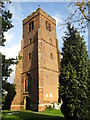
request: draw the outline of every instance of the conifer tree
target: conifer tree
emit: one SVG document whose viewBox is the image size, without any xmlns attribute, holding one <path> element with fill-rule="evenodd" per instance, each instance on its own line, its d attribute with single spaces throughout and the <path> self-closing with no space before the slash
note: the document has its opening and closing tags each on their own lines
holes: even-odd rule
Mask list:
<svg viewBox="0 0 90 120">
<path fill-rule="evenodd" d="M 59 79 L 60 85 L 60 95 L 63 101 L 63 103 L 61 107 L 61 110 L 64 115 L 66 120 L 86 120 L 86 119 L 88 115 L 87 101 L 88 87 L 87 83 L 88 84 L 87 80 L 88 72 L 87 67 L 88 57 L 87 50 L 85 45 L 84 38 L 79 36 L 81 35 L 79 33 L 73 26 L 72 28 L 70 24 L 69 23 L 67 29 L 69 30 L 64 33 L 66 33 L 64 37 L 63 38 L 64 44 L 62 49 L 63 57 L 61 61 L 61 71 Z"/>
<path fill-rule="evenodd" d="M 88 61 L 88 106 L 89 110 L 87 111 L 89 111 L 88 116 L 88 120 L 90 120 L 90 58 Z"/>
</svg>

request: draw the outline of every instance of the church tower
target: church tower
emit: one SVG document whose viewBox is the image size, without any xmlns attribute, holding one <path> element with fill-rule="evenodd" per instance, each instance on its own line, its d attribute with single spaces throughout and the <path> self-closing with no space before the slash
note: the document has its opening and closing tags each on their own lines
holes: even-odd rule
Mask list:
<svg viewBox="0 0 90 120">
<path fill-rule="evenodd" d="M 50 16 L 40 8 L 39 8 L 35 11 L 37 12 L 34 12 L 25 19 L 23 21 L 23 38 L 21 46 L 21 50 L 19 53 L 20 56 L 22 56 L 22 58 L 16 66 L 16 70 L 14 84 L 15 82 L 16 88 L 16 95 L 12 103 L 11 108 L 12 110 L 29 109 L 37 111 L 44 111 L 46 106 L 47 106 L 53 103 L 58 102 L 58 89 L 59 81 L 58 83 L 59 71 L 60 53 L 59 54 L 58 42 L 56 34 L 56 20 Z"/>
</svg>

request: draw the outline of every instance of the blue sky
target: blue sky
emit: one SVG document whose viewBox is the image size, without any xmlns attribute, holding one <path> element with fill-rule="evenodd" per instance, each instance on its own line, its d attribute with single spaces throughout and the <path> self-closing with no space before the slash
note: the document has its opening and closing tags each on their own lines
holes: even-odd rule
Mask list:
<svg viewBox="0 0 90 120">
<path fill-rule="evenodd" d="M 68 7 L 70 3 L 68 2 L 55 2 L 57 3 L 50 2 L 44 3 L 46 2 L 33 2 L 35 3 L 31 2 L 13 2 L 12 4 L 8 5 L 7 4 L 7 9 L 9 9 L 13 14 L 12 20 L 12 24 L 15 26 L 11 29 L 6 33 L 5 32 L 5 36 L 7 40 L 7 42 L 5 44 L 5 48 L 4 46 L 1 50 L 3 54 L 6 54 L 6 57 L 9 58 L 13 57 L 15 58 L 17 56 L 20 49 L 21 42 L 22 38 L 22 20 L 25 18 L 38 8 L 38 6 L 39 4 L 41 8 L 51 16 L 56 19 L 56 23 L 57 23 L 56 27 L 57 33 L 57 39 L 58 37 L 60 52 L 63 45 L 63 42 L 62 37 L 64 34 L 64 30 L 65 32 L 66 28 L 62 29 L 60 28 L 62 27 L 58 26 L 58 23 L 63 23 L 65 19 L 66 19 L 69 14 L 73 12 L 74 8 L 70 7 L 68 9 Z M 14 71 L 11 75 L 11 77 L 7 80 L 10 81 L 12 83 L 14 79 L 15 71 L 15 66 L 11 66 L 14 70 Z M 87 33 L 83 36 L 85 36 L 86 46 L 88 46 L 88 35 Z"/>
</svg>

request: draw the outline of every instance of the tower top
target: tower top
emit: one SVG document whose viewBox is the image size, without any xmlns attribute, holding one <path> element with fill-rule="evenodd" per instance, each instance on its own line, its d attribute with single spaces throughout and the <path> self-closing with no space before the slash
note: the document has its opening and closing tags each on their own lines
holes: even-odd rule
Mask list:
<svg viewBox="0 0 90 120">
<path fill-rule="evenodd" d="M 40 8 L 40 4 L 39 3 L 38 8 Z"/>
<path fill-rule="evenodd" d="M 36 16 L 39 15 L 45 16 L 45 18 L 49 19 L 51 21 L 55 24 L 56 24 L 56 20 L 52 17 L 49 15 L 44 11 L 40 8 L 40 4 L 38 5 L 38 9 L 32 13 L 28 16 L 26 16 L 28 17 L 23 20 L 23 25 L 29 21 Z"/>
</svg>

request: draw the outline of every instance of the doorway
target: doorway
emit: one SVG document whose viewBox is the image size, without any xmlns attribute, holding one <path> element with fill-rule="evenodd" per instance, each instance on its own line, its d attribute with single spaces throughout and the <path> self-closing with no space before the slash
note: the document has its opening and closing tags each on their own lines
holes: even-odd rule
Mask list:
<svg viewBox="0 0 90 120">
<path fill-rule="evenodd" d="M 30 110 L 30 99 L 27 95 L 26 98 L 26 110 Z"/>
</svg>

